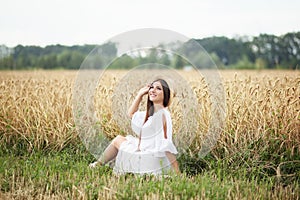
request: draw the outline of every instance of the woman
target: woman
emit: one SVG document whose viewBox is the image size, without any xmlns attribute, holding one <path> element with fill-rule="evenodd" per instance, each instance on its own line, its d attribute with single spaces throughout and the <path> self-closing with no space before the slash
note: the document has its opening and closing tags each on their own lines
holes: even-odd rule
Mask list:
<svg viewBox="0 0 300 200">
<path fill-rule="evenodd" d="M 172 141 L 172 123 L 170 114 L 167 108 L 170 102 L 170 90 L 168 85 L 164 79 L 157 79 L 151 84 L 140 89 L 136 97 L 128 111 L 128 116 L 132 119 L 131 123 L 133 131 L 138 135 L 138 137 L 128 136 L 124 137 L 120 135 L 113 139 L 110 145 L 105 150 L 103 154 L 98 161 L 90 164 L 92 168 L 99 164 L 103 165 L 115 158 L 116 160 L 113 171 L 118 174 L 122 174 L 128 172 L 142 174 L 161 174 L 170 170 L 174 170 L 176 173 L 180 173 L 177 161 L 175 155 L 177 151 Z M 138 111 L 139 106 L 142 99 L 148 93 L 147 110 L 145 111 Z"/>
</svg>

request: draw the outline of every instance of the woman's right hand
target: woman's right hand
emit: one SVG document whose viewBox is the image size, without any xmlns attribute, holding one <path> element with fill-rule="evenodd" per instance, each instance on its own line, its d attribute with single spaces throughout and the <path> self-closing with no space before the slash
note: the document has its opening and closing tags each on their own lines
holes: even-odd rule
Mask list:
<svg viewBox="0 0 300 200">
<path fill-rule="evenodd" d="M 146 86 L 145 86 L 139 90 L 138 95 L 139 97 L 143 97 L 144 95 L 148 94 L 149 90 L 151 85 L 149 84 Z"/>
<path fill-rule="evenodd" d="M 140 89 L 135 99 L 132 104 L 128 110 L 127 115 L 131 118 L 132 118 L 134 113 L 138 110 L 138 108 L 143 96 L 146 94 L 148 94 L 149 90 L 151 85 L 149 84 L 145 86 Z"/>
</svg>

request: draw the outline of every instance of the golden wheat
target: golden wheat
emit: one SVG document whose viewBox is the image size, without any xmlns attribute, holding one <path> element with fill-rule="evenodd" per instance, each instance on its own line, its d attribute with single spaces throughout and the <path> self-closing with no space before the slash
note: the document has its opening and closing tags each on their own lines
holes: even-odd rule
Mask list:
<svg viewBox="0 0 300 200">
<path fill-rule="evenodd" d="M 292 152 L 300 148 L 300 73 L 296 71 L 220 71 L 226 95 L 226 124 L 217 144 L 229 152 L 236 152 L 239 148 L 249 144 L 249 141 L 264 140 L 270 138 L 279 139 L 282 146 L 290 148 Z M 0 72 L 0 135 L 0 144 L 18 145 L 18 141 L 25 143 L 28 150 L 46 148 L 59 150 L 71 143 L 79 143 L 72 112 L 72 90 L 77 73 L 73 71 L 49 71 L 19 72 Z M 129 122 L 125 118 L 121 128 L 117 112 L 123 112 L 138 88 L 134 88 L 129 99 L 116 99 L 115 91 L 119 87 L 118 83 L 126 77 L 127 71 L 106 71 L 101 83 L 97 88 L 94 101 L 100 125 L 109 139 L 119 134 L 125 134 L 129 130 L 124 128 Z M 186 79 L 197 99 L 198 107 L 201 112 L 196 120 L 198 124 L 194 132 L 189 133 L 195 135 L 193 142 L 193 150 L 199 149 L 203 135 L 210 125 L 210 108 L 209 93 L 204 79 L 200 79 L 191 72 L 178 71 L 179 75 Z M 184 126 L 182 112 L 188 105 L 183 105 L 181 99 L 190 97 L 183 97 L 175 96 L 171 108 L 174 125 L 174 134 L 179 135 L 180 126 Z M 123 87 L 131 87 L 131 82 Z M 176 83 L 179 89 L 181 83 Z"/>
</svg>

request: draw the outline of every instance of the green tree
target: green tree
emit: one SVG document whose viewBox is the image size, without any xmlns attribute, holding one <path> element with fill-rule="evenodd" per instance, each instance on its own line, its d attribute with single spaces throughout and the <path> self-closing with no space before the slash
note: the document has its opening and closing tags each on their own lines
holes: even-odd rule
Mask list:
<svg viewBox="0 0 300 200">
<path fill-rule="evenodd" d="M 156 48 L 152 48 L 147 52 L 149 52 L 147 58 L 147 62 L 150 63 L 157 63 L 158 61 L 157 57 L 158 59 L 158 53 Z"/>
<path fill-rule="evenodd" d="M 13 69 L 14 67 L 14 63 L 13 58 L 10 54 L 10 56 L 5 57 L 1 59 L 0 60 L 0 69 L 5 69 L 5 70 L 9 69 Z"/>
<path fill-rule="evenodd" d="M 257 58 L 255 62 L 255 68 L 257 69 L 261 69 L 259 70 L 266 68 L 267 64 L 267 62 L 263 59 L 261 58 Z"/>
<path fill-rule="evenodd" d="M 171 64 L 170 58 L 169 58 L 168 54 L 164 53 L 159 60 L 160 63 L 166 66 L 170 66 Z"/>
<path fill-rule="evenodd" d="M 214 53 L 217 55 L 224 65 L 228 65 L 233 64 L 235 63 L 245 55 L 248 56 L 249 61 L 254 61 L 254 58 L 252 54 L 251 56 L 251 50 L 247 42 L 243 42 L 242 40 L 229 39 L 225 37 L 212 37 L 210 38 L 206 38 L 198 40 L 195 40 L 201 45 L 202 45 L 205 50 L 209 53 Z"/>
<path fill-rule="evenodd" d="M 173 67 L 176 69 L 182 69 L 186 64 L 187 66 L 187 62 L 179 55 L 175 54 L 173 57 Z"/>
<path fill-rule="evenodd" d="M 128 55 L 126 54 L 123 55 L 117 59 L 112 63 L 111 64 L 109 67 L 111 69 L 130 69 L 138 65 L 135 59 L 134 59 Z"/>
</svg>

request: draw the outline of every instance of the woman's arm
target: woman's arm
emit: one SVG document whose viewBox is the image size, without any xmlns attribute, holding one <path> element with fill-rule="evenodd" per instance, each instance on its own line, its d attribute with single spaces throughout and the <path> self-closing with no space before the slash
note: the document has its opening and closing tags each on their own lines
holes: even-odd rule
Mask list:
<svg viewBox="0 0 300 200">
<path fill-rule="evenodd" d="M 148 93 L 150 86 L 151 85 L 148 85 L 140 89 L 132 104 L 128 110 L 127 114 L 131 119 L 133 115 L 138 109 L 138 108 L 143 96 Z"/>
<path fill-rule="evenodd" d="M 166 152 L 166 155 L 168 159 L 171 164 L 174 171 L 178 174 L 180 174 L 180 171 L 178 163 L 175 155 L 169 152 Z"/>
</svg>

